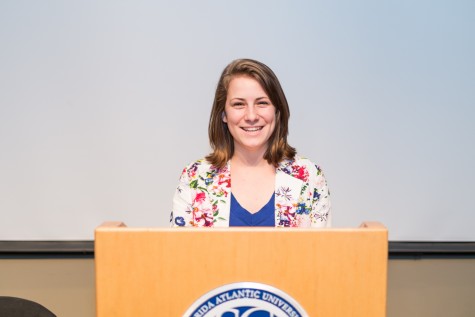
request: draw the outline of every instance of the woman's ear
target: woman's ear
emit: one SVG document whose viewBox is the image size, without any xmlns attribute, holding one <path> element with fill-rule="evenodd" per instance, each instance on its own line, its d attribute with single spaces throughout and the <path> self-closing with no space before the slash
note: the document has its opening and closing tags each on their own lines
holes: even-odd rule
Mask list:
<svg viewBox="0 0 475 317">
<path fill-rule="evenodd" d="M 222 121 L 225 123 L 227 123 L 227 118 L 225 113 L 223 110 L 222 115 Z"/>
</svg>

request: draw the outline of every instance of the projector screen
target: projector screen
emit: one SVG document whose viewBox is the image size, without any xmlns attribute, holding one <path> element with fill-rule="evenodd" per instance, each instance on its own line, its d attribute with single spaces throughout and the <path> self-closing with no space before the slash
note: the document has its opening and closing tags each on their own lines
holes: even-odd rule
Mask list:
<svg viewBox="0 0 475 317">
<path fill-rule="evenodd" d="M 91 240 L 95 227 L 106 221 L 124 221 L 128 226 L 157 227 L 168 226 L 173 194 L 183 167 L 209 153 L 207 126 L 215 88 L 222 69 L 235 58 L 254 58 L 270 66 L 281 81 L 291 108 L 289 141 L 299 152 L 321 166 L 327 178 L 332 196 L 334 227 L 354 227 L 365 221 L 380 221 L 388 227 L 390 241 L 475 241 L 475 214 L 471 195 L 474 189 L 475 135 L 475 1 L 237 1 L 44 1 L 22 0 L 0 2 L 0 240 Z"/>
</svg>

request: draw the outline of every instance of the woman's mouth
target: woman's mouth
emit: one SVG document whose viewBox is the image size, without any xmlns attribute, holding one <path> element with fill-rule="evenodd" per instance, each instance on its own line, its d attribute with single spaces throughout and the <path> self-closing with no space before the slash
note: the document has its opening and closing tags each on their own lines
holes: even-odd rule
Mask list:
<svg viewBox="0 0 475 317">
<path fill-rule="evenodd" d="M 263 126 L 258 126 L 260 127 L 244 127 L 240 128 L 247 132 L 255 132 L 263 129 Z"/>
</svg>

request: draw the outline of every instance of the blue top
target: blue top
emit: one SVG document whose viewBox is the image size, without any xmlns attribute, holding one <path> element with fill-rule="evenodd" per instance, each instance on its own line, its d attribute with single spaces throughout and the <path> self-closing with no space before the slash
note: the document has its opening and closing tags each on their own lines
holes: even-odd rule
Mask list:
<svg viewBox="0 0 475 317">
<path fill-rule="evenodd" d="M 242 207 L 231 192 L 230 218 L 229 222 L 229 226 L 264 226 L 275 227 L 275 200 L 274 198 L 275 194 L 273 194 L 267 204 L 260 209 L 257 213 L 251 213 Z"/>
</svg>

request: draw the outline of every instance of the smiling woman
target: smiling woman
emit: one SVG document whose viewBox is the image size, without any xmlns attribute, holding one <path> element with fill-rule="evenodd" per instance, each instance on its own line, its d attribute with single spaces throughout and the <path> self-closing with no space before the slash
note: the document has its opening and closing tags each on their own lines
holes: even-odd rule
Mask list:
<svg viewBox="0 0 475 317">
<path fill-rule="evenodd" d="M 287 143 L 288 123 L 290 112 L 285 95 L 276 76 L 270 68 L 258 61 L 247 59 L 240 59 L 232 62 L 225 68 L 218 83 L 209 124 L 209 137 L 213 152 L 204 159 L 194 162 L 184 169 L 174 197 L 171 226 L 238 226 L 325 227 L 330 225 L 331 207 L 328 187 L 321 169 L 309 160 L 296 156 L 296 150 Z"/>
<path fill-rule="evenodd" d="M 275 126 L 275 114 L 276 110 L 269 98 L 258 82 L 254 79 L 246 76 L 240 76 L 232 79 L 228 88 L 228 96 L 223 117 L 223 122 L 226 123 L 234 141 L 234 147 L 235 153 L 254 153 L 258 157 L 262 157 L 267 149 L 267 143 L 273 133 Z"/>
</svg>

